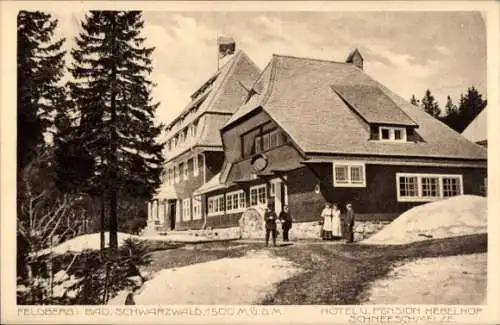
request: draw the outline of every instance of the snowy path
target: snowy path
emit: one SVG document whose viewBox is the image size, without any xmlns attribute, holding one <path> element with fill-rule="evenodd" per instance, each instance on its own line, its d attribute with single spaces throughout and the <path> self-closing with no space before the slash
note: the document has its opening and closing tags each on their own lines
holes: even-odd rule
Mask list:
<svg viewBox="0 0 500 325">
<path fill-rule="evenodd" d="M 282 258 L 272 257 L 268 251 L 264 250 L 250 252 L 242 258 L 228 258 L 197 264 L 175 269 L 166 269 L 159 272 L 151 280 L 147 281 L 142 289 L 133 297 L 136 305 L 196 304 L 254 304 L 258 303 L 268 296 L 273 294 L 278 283 L 302 271 L 290 262 Z"/>
<path fill-rule="evenodd" d="M 474 304 L 484 304 L 486 300 L 487 278 L 487 253 L 433 258 L 425 258 L 400 265 L 390 272 L 387 278 L 375 281 L 368 292 L 369 297 L 365 304 L 455 304 L 459 305 Z"/>
</svg>

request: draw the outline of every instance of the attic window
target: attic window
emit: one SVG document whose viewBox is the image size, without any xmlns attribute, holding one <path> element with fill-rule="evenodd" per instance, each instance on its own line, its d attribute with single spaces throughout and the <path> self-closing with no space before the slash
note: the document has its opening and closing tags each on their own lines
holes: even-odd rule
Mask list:
<svg viewBox="0 0 500 325">
<path fill-rule="evenodd" d="M 394 142 L 406 142 L 407 140 L 406 129 L 404 128 L 388 127 L 379 127 L 379 140 L 381 141 Z"/>
</svg>

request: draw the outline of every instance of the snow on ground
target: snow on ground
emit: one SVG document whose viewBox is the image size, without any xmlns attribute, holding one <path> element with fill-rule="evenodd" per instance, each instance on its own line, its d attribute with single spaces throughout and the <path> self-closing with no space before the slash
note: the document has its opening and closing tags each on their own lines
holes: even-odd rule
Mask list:
<svg viewBox="0 0 500 325">
<path fill-rule="evenodd" d="M 425 258 L 403 264 L 397 267 L 390 272 L 387 278 L 375 281 L 368 291 L 369 299 L 363 304 L 451 304 L 456 305 L 479 304 L 486 304 L 487 276 L 487 253 L 433 258 Z"/>
<path fill-rule="evenodd" d="M 60 244 L 50 249 L 45 249 L 36 253 L 39 255 L 44 255 L 51 252 L 54 254 L 63 254 L 69 251 L 74 252 L 81 252 L 86 249 L 95 250 L 100 250 L 100 233 L 92 233 L 75 237 Z M 195 236 L 188 234 L 171 234 L 164 236 L 138 236 L 126 233 L 118 232 L 118 242 L 119 246 L 122 246 L 125 240 L 129 238 L 140 240 L 156 241 L 175 242 L 184 242 L 193 243 L 209 241 L 213 241 L 217 239 L 201 236 Z M 109 232 L 105 232 L 105 245 L 109 246 Z"/>
<path fill-rule="evenodd" d="M 282 258 L 273 257 L 265 250 L 256 252 L 252 251 L 240 258 L 226 258 L 208 262 L 191 265 L 175 269 L 165 269 L 160 271 L 150 280 L 146 282 L 140 292 L 133 297 L 136 305 L 196 304 L 257 304 L 269 295 L 275 294 L 276 284 L 302 271 L 289 261 Z"/>
<path fill-rule="evenodd" d="M 75 237 L 60 244 L 52 248 L 52 250 L 48 249 L 38 252 L 41 255 L 51 252 L 55 254 L 63 254 L 69 251 L 74 252 L 81 252 L 86 249 L 95 250 L 100 250 L 100 233 L 93 233 Z M 141 239 L 141 237 L 130 234 L 118 232 L 118 242 L 119 246 L 123 245 L 124 241 L 128 238 Z M 108 246 L 109 244 L 109 232 L 105 232 L 105 245 Z"/>
<path fill-rule="evenodd" d="M 481 233 L 487 233 L 487 199 L 483 197 L 470 195 L 464 195 L 429 203 L 412 208 L 401 215 L 375 235 L 361 242 L 364 244 L 374 244 L 391 245 L 404 244 L 434 238 L 443 238 Z"/>
</svg>

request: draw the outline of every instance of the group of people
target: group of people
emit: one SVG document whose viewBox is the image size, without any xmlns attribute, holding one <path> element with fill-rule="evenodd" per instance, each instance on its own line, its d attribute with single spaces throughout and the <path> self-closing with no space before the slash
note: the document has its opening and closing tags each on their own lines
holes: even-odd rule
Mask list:
<svg viewBox="0 0 500 325">
<path fill-rule="evenodd" d="M 324 240 L 337 240 L 341 239 L 345 237 L 347 242 L 353 242 L 354 232 L 353 234 L 354 222 L 354 213 L 351 202 L 346 204 L 346 212 L 342 221 L 341 217 L 341 212 L 337 204 L 331 204 L 327 202 L 323 210 L 322 210 L 320 223 L 322 226 L 320 236 Z"/>
<path fill-rule="evenodd" d="M 354 225 L 354 213 L 351 202 L 346 204 L 346 211 L 343 218 L 341 218 L 341 212 L 337 204 L 331 204 L 327 202 L 321 213 L 321 219 L 320 224 L 322 225 L 320 237 L 324 240 L 337 240 L 345 237 L 346 241 L 349 243 L 353 242 L 354 235 L 353 231 Z M 265 243 L 268 247 L 270 237 L 272 237 L 273 245 L 276 246 L 277 232 L 277 222 L 281 223 L 283 240 L 285 242 L 289 242 L 289 232 L 292 227 L 293 219 L 289 212 L 287 204 L 285 205 L 279 215 L 279 216 L 275 213 L 273 204 L 270 202 L 266 208 L 264 217 L 265 221 Z"/>
</svg>

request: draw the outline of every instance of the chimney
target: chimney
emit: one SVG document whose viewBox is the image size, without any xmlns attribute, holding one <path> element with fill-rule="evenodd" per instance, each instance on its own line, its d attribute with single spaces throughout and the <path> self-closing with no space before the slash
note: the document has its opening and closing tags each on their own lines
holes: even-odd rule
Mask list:
<svg viewBox="0 0 500 325">
<path fill-rule="evenodd" d="M 346 60 L 346 63 L 350 63 L 362 70 L 363 70 L 363 58 L 360 53 L 358 49 L 356 48 L 350 53 Z"/>
</svg>

